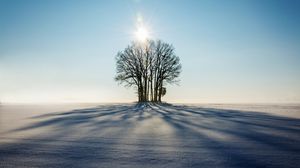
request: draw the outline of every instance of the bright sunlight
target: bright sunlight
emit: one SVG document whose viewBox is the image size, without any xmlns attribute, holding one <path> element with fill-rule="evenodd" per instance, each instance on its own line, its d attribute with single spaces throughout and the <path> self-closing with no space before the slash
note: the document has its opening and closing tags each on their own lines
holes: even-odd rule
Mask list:
<svg viewBox="0 0 300 168">
<path fill-rule="evenodd" d="M 149 33 L 147 29 L 143 26 L 139 26 L 137 29 L 136 33 L 135 34 L 137 40 L 141 42 L 142 42 L 146 41 L 149 37 Z"/>
</svg>

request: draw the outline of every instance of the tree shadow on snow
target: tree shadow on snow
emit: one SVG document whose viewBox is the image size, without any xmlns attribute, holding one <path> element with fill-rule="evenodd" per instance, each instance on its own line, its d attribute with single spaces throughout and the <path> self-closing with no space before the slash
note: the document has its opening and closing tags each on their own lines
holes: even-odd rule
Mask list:
<svg viewBox="0 0 300 168">
<path fill-rule="evenodd" d="M 173 167 L 287 167 L 297 167 L 300 163 L 300 119 L 277 116 L 260 112 L 229 110 L 196 106 L 177 105 L 158 103 L 138 103 L 136 104 L 127 104 L 105 105 L 89 108 L 34 116 L 32 124 L 10 131 L 11 134 L 20 132 L 51 127 L 52 130 L 27 139 L 21 139 L 13 143 L 4 144 L 0 146 L 0 160 L 11 159 L 29 150 L 32 152 L 46 149 L 52 152 L 41 152 L 39 160 L 28 159 L 28 163 L 33 164 L 51 166 L 69 166 L 73 167 L 88 166 L 95 166 L 110 167 L 114 166 L 123 167 L 141 166 L 145 167 L 150 166 L 158 167 L 162 166 Z M 143 134 L 133 134 L 133 130 L 137 129 L 146 122 L 158 119 L 165 126 L 169 126 L 171 138 L 146 136 L 148 130 L 144 130 Z M 156 132 L 160 132 L 160 125 L 152 125 Z M 57 150 L 61 152 L 53 152 Z"/>
</svg>

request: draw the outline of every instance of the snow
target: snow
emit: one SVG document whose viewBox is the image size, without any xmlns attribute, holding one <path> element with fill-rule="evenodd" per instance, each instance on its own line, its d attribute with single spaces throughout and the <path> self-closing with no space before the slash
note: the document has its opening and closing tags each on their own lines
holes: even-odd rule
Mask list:
<svg viewBox="0 0 300 168">
<path fill-rule="evenodd" d="M 241 167 L 298 167 L 300 163 L 300 105 L 282 105 L 278 104 L 266 105 L 259 104 L 246 105 L 196 104 L 192 105 L 172 104 L 154 104 L 150 103 L 140 104 L 104 104 L 100 105 L 90 104 L 46 105 L 0 105 L 0 167 L 134 167 Z"/>
</svg>

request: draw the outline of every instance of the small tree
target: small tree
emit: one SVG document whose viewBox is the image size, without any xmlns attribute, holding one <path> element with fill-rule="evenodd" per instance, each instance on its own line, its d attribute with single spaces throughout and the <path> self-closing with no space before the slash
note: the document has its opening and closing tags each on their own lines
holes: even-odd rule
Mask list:
<svg viewBox="0 0 300 168">
<path fill-rule="evenodd" d="M 161 101 L 161 97 L 166 94 L 166 89 L 164 85 L 178 82 L 177 78 L 179 77 L 181 70 L 181 66 L 180 62 L 179 57 L 175 55 L 173 46 L 160 40 L 157 41 L 149 40 L 143 43 L 132 42 L 132 44 L 125 48 L 125 50 L 118 53 L 116 57 L 117 70 L 117 74 L 115 80 L 126 86 L 130 87 L 134 87 L 137 91 L 138 97 L 138 102 L 151 101 Z"/>
</svg>

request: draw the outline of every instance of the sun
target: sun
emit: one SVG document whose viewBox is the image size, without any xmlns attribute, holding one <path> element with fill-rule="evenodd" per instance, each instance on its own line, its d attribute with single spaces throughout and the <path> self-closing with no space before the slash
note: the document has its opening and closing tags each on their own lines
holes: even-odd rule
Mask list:
<svg viewBox="0 0 300 168">
<path fill-rule="evenodd" d="M 145 42 L 149 37 L 149 31 L 143 26 L 138 26 L 136 31 L 135 34 L 137 40 L 141 42 Z"/>
</svg>

